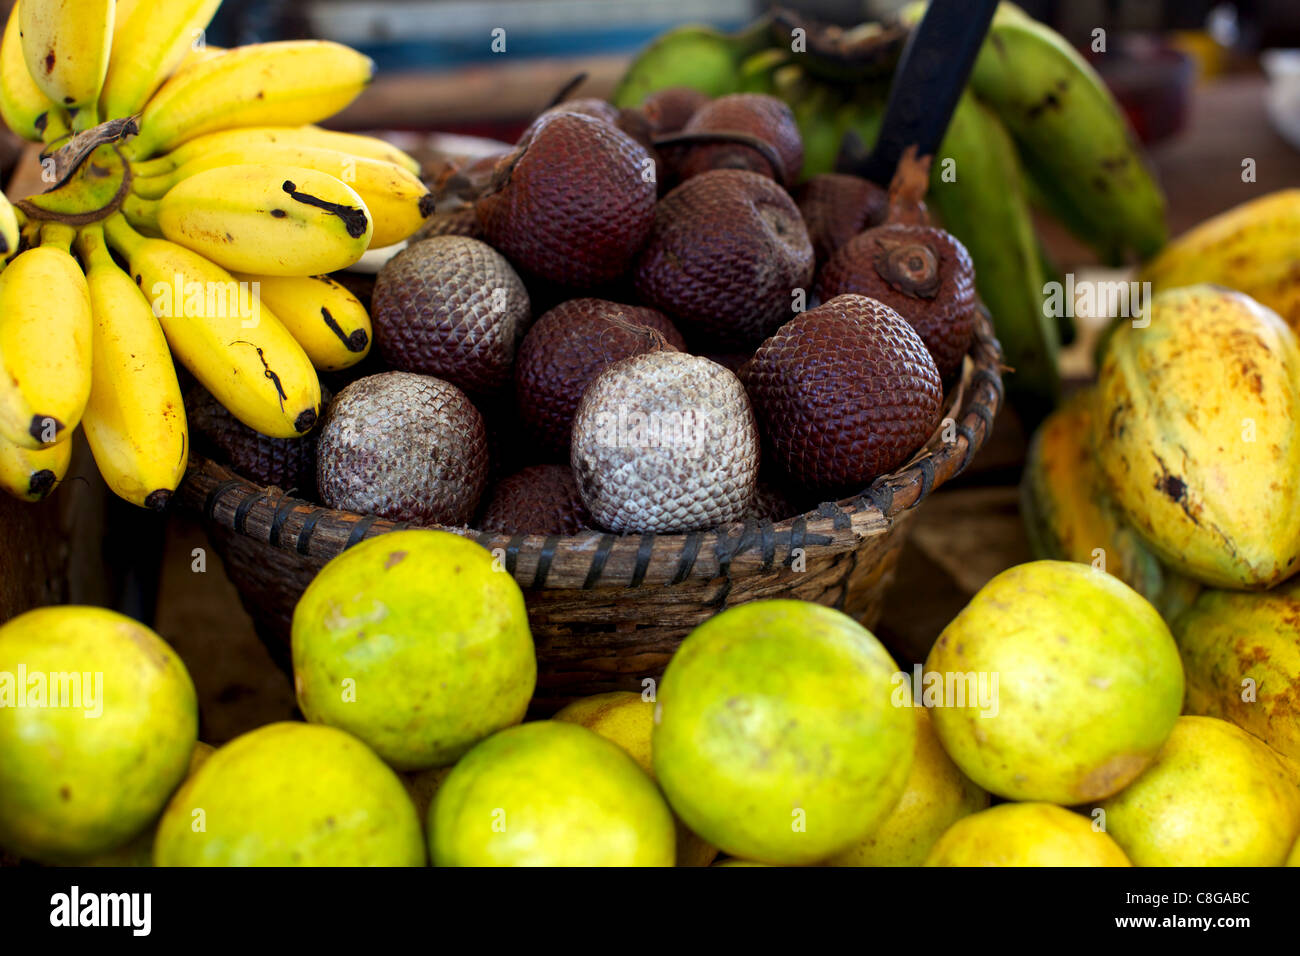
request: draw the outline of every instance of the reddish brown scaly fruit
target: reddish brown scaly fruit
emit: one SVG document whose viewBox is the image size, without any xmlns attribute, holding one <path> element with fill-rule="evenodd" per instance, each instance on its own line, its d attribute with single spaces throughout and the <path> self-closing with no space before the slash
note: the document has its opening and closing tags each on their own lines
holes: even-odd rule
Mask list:
<svg viewBox="0 0 1300 956">
<path fill-rule="evenodd" d="M 746 170 L 716 170 L 696 176 L 672 190 L 656 207 L 652 232 L 636 264 L 635 287 L 639 298 L 671 316 L 689 340 L 697 338 L 715 349 L 734 350 L 755 346 L 792 316 L 796 290 L 808 290 L 813 279 L 814 253 L 803 221 L 791 197 L 771 179 Z"/>
<path fill-rule="evenodd" d="M 975 298 L 973 265 L 965 247 L 952 235 L 930 226 L 887 224 L 860 234 L 834 254 L 818 275 L 815 294 L 823 300 L 850 293 L 871 297 L 891 307 L 910 323 L 925 343 L 946 381 L 959 372 L 975 332 Z"/>
<path fill-rule="evenodd" d="M 322 501 L 330 507 L 420 524 L 465 525 L 472 519 L 487 483 L 488 453 L 483 419 L 468 397 L 455 386 L 440 379 L 403 372 L 387 372 L 356 381 L 343 390 L 330 405 L 321 429 L 317 449 L 317 486 Z"/>
<path fill-rule="evenodd" d="M 800 484 L 816 492 L 851 493 L 865 489 L 872 479 L 900 467 L 929 437 L 938 423 L 943 395 L 939 374 L 931 355 L 910 325 L 888 306 L 862 296 L 844 294 L 789 321 L 759 348 L 746 370 L 745 381 L 763 432 L 779 464 Z"/>
<path fill-rule="evenodd" d="M 807 226 L 819 266 L 825 262 L 840 248 L 858 234 L 883 222 L 888 213 L 888 191 L 863 177 L 834 173 L 815 175 L 800 186 L 794 197 Z"/>
<path fill-rule="evenodd" d="M 700 356 L 661 348 L 616 362 L 600 373 L 586 389 L 574 418 L 570 460 L 583 502 L 597 525 L 617 532 L 682 533 L 742 520 L 753 502 L 759 462 L 759 439 L 752 410 L 743 386 L 732 372 Z"/>
<path fill-rule="evenodd" d="M 784 185 L 792 185 L 797 181 L 803 162 L 803 145 L 792 111 L 788 105 L 778 98 L 762 94 L 738 93 L 720 97 L 700 107 L 683 128 L 682 133 L 728 132 L 750 135 L 771 146 L 780 162 L 780 168 L 774 168 L 764 154 L 750 146 L 736 142 L 702 143 L 692 146 L 676 164 L 676 174 L 683 180 L 713 169 L 743 169 L 766 175 Z"/>
<path fill-rule="evenodd" d="M 619 108 L 604 100 L 593 97 L 586 97 L 564 101 L 546 110 L 542 115 L 546 115 L 561 112 L 577 113 L 595 118 L 612 125 L 617 125 L 619 120 L 620 112 Z"/>
<path fill-rule="evenodd" d="M 184 400 L 187 419 L 196 439 L 210 446 L 218 459 L 227 463 L 239 474 L 260 485 L 275 486 L 304 497 L 312 497 L 315 492 L 316 449 L 319 425 L 305 435 L 286 439 L 270 438 L 245 425 L 233 416 L 201 385 L 195 384 L 186 391 Z M 330 402 L 330 391 L 322 386 L 322 407 Z"/>
<path fill-rule="evenodd" d="M 679 86 L 656 91 L 645 98 L 641 107 L 642 112 L 657 135 L 668 135 L 682 130 L 698 110 L 710 102 L 711 98 L 707 94 L 692 88 Z"/>
<path fill-rule="evenodd" d="M 557 111 L 542 115 L 525 133 L 518 146 L 497 164 L 490 189 L 475 205 L 486 239 L 523 270 L 570 287 L 592 287 L 613 281 L 629 268 L 650 231 L 657 190 L 652 156 L 626 133 L 590 116 Z"/>
<path fill-rule="evenodd" d="M 480 240 L 458 236 L 440 236 L 413 243 L 383 266 L 376 283 L 371 312 L 376 344 L 385 361 L 396 369 L 440 377 L 473 394 L 490 394 L 509 383 L 516 351 L 531 318 L 529 297 L 526 288 L 505 257 Z"/>
<path fill-rule="evenodd" d="M 681 350 L 685 345 L 680 333 L 663 314 L 651 308 L 625 305 L 603 299 L 583 298 L 564 302 L 540 317 L 529 331 L 519 350 L 515 371 L 515 383 L 520 417 L 545 455 L 568 460 L 573 417 L 586 386 L 605 368 L 617 361 L 658 347 L 654 337 L 628 328 L 627 324 L 658 332 L 670 347 Z"/>
<path fill-rule="evenodd" d="M 568 465 L 543 464 L 528 467 L 501 480 L 493 489 L 479 524 L 482 530 L 495 533 L 513 534 L 573 535 L 591 526 L 591 519 L 583 504 L 571 469 Z"/>
</svg>

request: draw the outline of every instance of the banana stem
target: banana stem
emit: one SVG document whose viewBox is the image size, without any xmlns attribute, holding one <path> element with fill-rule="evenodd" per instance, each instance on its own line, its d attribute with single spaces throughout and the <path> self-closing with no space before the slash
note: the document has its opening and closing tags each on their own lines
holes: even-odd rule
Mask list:
<svg viewBox="0 0 1300 956">
<path fill-rule="evenodd" d="M 92 129 L 99 124 L 99 110 L 98 103 L 93 103 L 77 110 L 72 117 L 72 132 L 77 133 Z"/>
<path fill-rule="evenodd" d="M 164 175 L 174 170 L 177 164 L 171 154 L 166 154 L 154 159 L 133 163 L 132 168 L 135 175 L 144 178 L 152 178 Z"/>
<path fill-rule="evenodd" d="M 145 237 L 133 229 L 122 213 L 118 212 L 103 221 L 104 232 L 110 245 L 129 259 L 135 250 L 145 241 Z"/>
<path fill-rule="evenodd" d="M 129 193 L 125 198 L 122 204 L 121 211 L 133 227 L 157 231 L 159 201 L 155 199 L 145 199 L 133 193 Z"/>
<path fill-rule="evenodd" d="M 70 252 L 72 243 L 77 233 L 73 227 L 57 222 L 47 222 L 41 228 L 41 246 L 59 249 L 66 252 Z"/>
<path fill-rule="evenodd" d="M 78 231 L 76 242 L 76 248 L 84 268 L 88 271 L 93 265 L 112 261 L 105 237 L 102 224 L 96 223 L 84 227 Z"/>
<path fill-rule="evenodd" d="M 133 179 L 132 188 L 136 195 L 144 199 L 157 199 L 163 196 L 179 181 L 176 175 L 167 173 L 151 176 L 140 176 L 134 166 L 132 171 L 137 173 Z"/>
</svg>

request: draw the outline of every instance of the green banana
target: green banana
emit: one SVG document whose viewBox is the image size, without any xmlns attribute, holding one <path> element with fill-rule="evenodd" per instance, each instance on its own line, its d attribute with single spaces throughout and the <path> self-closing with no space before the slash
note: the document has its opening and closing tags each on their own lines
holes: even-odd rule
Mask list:
<svg viewBox="0 0 1300 956">
<path fill-rule="evenodd" d="M 1121 260 L 1131 251 L 1146 260 L 1165 243 L 1164 198 L 1123 114 L 1096 72 L 1061 36 L 1008 3 L 1002 3 L 973 69 L 970 86 L 983 102 L 989 104 L 1016 139 L 1027 171 L 1052 213 L 1109 262 Z"/>
<path fill-rule="evenodd" d="M 612 103 L 621 108 L 638 107 L 649 94 L 668 87 L 683 86 L 694 88 L 714 97 L 738 91 L 740 66 L 748 57 L 770 46 L 768 33 L 769 21 L 764 17 L 737 34 L 726 34 L 711 27 L 694 24 L 683 25 L 663 33 L 636 56 L 610 98 Z"/>
<path fill-rule="evenodd" d="M 789 52 L 778 48 L 770 48 L 754 53 L 743 61 L 738 70 L 738 80 L 736 92 L 777 95 L 776 84 L 776 74 L 784 67 L 790 65 L 791 58 Z"/>
<path fill-rule="evenodd" d="M 1059 400 L 1061 384 L 1058 367 L 1059 338 L 1056 320 L 1044 314 L 1044 273 L 1012 138 L 995 115 L 967 90 L 961 97 L 932 168 L 932 181 L 927 200 L 939 213 L 945 227 L 967 247 L 975 266 L 977 291 L 992 315 L 1010 372 L 1006 377 L 1008 392 L 1027 430 L 1034 428 Z"/>
</svg>

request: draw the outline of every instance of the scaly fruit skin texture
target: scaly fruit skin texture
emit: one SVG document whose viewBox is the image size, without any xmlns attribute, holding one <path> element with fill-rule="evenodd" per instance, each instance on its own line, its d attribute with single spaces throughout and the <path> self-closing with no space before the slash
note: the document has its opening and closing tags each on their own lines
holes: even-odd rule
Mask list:
<svg viewBox="0 0 1300 956">
<path fill-rule="evenodd" d="M 1126 519 L 1107 489 L 1093 445 L 1095 386 L 1078 391 L 1043 422 L 1030 443 L 1020 490 L 1021 512 L 1032 552 L 1035 558 L 1071 561 L 1098 567 L 1119 578 L 1153 604 L 1167 621 L 1195 598 L 1201 587 L 1196 581 L 1165 568 Z"/>
<path fill-rule="evenodd" d="M 1051 804 L 1030 802 L 1002 804 L 959 820 L 938 841 L 924 862 L 927 867 L 1127 867 L 1132 865 L 1119 846 L 1105 831 L 1095 829 L 1088 818 Z"/>
<path fill-rule="evenodd" d="M 370 213 L 373 224 L 370 246 L 377 248 L 395 244 L 412 236 L 425 221 L 421 205 L 430 192 L 415 174 L 391 162 L 371 159 L 334 150 L 288 143 L 260 143 L 239 148 L 209 151 L 170 172 L 150 178 L 136 178 L 132 185 L 134 192 L 144 198 L 158 198 L 166 195 L 172 187 L 198 173 L 226 166 L 252 164 L 286 166 L 311 169 L 341 180 L 358 194 Z"/>
<path fill-rule="evenodd" d="M 582 502 L 571 467 L 559 464 L 541 464 L 527 467 L 497 482 L 478 525 L 484 531 L 515 534 L 573 535 L 591 527 L 591 518 Z"/>
<path fill-rule="evenodd" d="M 308 276 L 340 270 L 356 262 L 370 244 L 374 220 L 357 192 L 335 177 L 309 168 L 263 164 L 243 164 L 206 170 L 182 181 L 156 202 L 127 202 L 122 209 L 137 227 L 157 227 L 163 236 L 198 253 L 228 270 L 282 276 Z"/>
<path fill-rule="evenodd" d="M 1226 719 L 1262 739 L 1290 760 L 1300 762 L 1300 699 L 1294 690 L 1300 683 L 1300 582 L 1291 582 L 1259 594 L 1213 590 L 1204 591 L 1191 607 L 1173 621 L 1172 627 L 1182 655 L 1187 684 L 1185 711 L 1190 714 Z"/>
<path fill-rule="evenodd" d="M 16 1 L 11 11 L 0 48 L 0 115 L 11 132 L 30 142 L 41 142 L 52 112 L 59 109 L 37 85 L 28 69 L 23 51 L 19 15 L 21 3 Z"/>
<path fill-rule="evenodd" d="M 86 270 L 93 320 L 92 385 L 82 424 L 99 470 L 114 493 L 137 506 L 161 510 L 183 478 L 188 459 L 188 427 L 181 392 L 164 333 L 141 289 L 117 265 L 106 247 L 101 227 L 86 227 L 78 236 L 77 249 Z"/>
<path fill-rule="evenodd" d="M 433 863 L 438 866 L 673 866 L 675 837 L 672 815 L 653 782 L 618 745 L 583 727 L 558 721 L 537 721 L 504 730 L 484 740 L 460 760 L 439 789 L 429 811 L 427 831 Z"/>
<path fill-rule="evenodd" d="M 965 777 L 943 750 L 926 707 L 915 704 L 912 708 L 917 720 L 916 749 L 911 771 L 901 797 L 886 819 L 864 839 L 824 862 L 833 866 L 921 866 L 938 839 L 958 820 L 988 808 L 990 795 Z"/>
<path fill-rule="evenodd" d="M 916 725 L 911 709 L 894 706 L 890 697 L 894 662 L 872 634 L 844 614 L 819 605 L 791 600 L 763 600 L 730 608 L 696 628 L 684 641 L 667 668 L 657 696 L 660 712 L 653 736 L 653 768 L 673 808 L 693 831 L 732 856 L 781 865 L 810 864 L 842 851 L 865 836 L 888 815 L 902 793 L 914 757 Z"/>
<path fill-rule="evenodd" d="M 219 748 L 173 796 L 160 822 L 152 854 L 155 866 L 423 866 L 426 859 L 420 822 L 400 778 L 356 738 L 332 727 L 283 721 L 256 729 Z M 206 826 L 200 831 L 193 827 L 194 813 L 202 809 Z"/>
<path fill-rule="evenodd" d="M 20 500 L 34 502 L 42 500 L 50 494 L 66 475 L 70 463 L 73 442 L 69 439 L 34 450 L 27 449 L 0 438 L 0 487 Z"/>
<path fill-rule="evenodd" d="M 740 143 L 701 143 L 691 148 L 681 164 L 679 172 L 683 179 L 716 168 L 744 168 L 767 176 L 788 187 L 797 182 L 803 163 L 803 146 L 793 113 L 787 104 L 776 97 L 751 93 L 738 93 L 722 97 L 703 106 L 696 111 L 684 128 L 687 133 L 728 131 L 747 134 L 767 142 L 777 154 L 781 168 L 775 170 L 761 152 Z"/>
<path fill-rule="evenodd" d="M 141 176 L 154 176 L 166 173 L 192 162 L 200 161 L 209 153 L 220 154 L 268 146 L 283 146 L 326 149 L 397 165 L 418 176 L 422 170 L 419 162 L 402 151 L 378 138 L 323 129 L 312 125 L 298 126 L 258 126 L 240 127 L 208 133 L 187 141 L 166 154 L 134 166 Z"/>
<path fill-rule="evenodd" d="M 42 231 L 42 245 L 19 254 L 0 275 L 0 437 L 33 451 L 48 443 L 67 439 L 80 421 L 90 392 L 92 331 L 91 306 L 85 276 L 68 249 L 74 234 L 70 227 L 50 223 Z"/>
<path fill-rule="evenodd" d="M 159 87 L 182 63 L 194 48 L 220 5 L 221 0 L 172 0 L 161 4 L 147 0 L 117 0 L 112 43 L 112 53 L 100 98 L 100 114 L 105 120 L 130 116 L 140 111 Z"/>
<path fill-rule="evenodd" d="M 1106 797 L 1122 789 L 1149 764 L 1173 727 L 1183 701 L 1184 681 L 1176 645 L 1155 609 L 1115 577 L 1072 562 L 1040 561 L 1013 567 L 991 580 L 944 630 L 927 657 L 925 671 L 939 676 L 943 695 L 930 712 L 946 752 L 971 779 L 990 792 L 1015 800 L 1038 800 L 1068 805 Z M 978 696 L 967 680 L 950 687 L 953 675 L 986 675 L 989 684 Z"/>
<path fill-rule="evenodd" d="M 1300 188 L 1279 191 L 1242 204 L 1205 221 L 1174 240 L 1143 268 L 1137 279 L 1152 283 L 1154 291 L 1207 282 L 1239 290 L 1277 312 L 1295 330 L 1300 331 L 1300 274 L 1295 267 L 1300 258 Z"/>
<path fill-rule="evenodd" d="M 649 233 L 657 195 L 653 162 L 648 152 L 627 134 L 593 117 L 574 113 L 557 112 L 543 115 L 526 131 L 517 148 L 498 163 L 494 175 L 498 187 L 476 203 L 478 218 L 490 243 L 523 270 L 565 286 L 592 287 L 611 282 L 625 274 Z"/>
<path fill-rule="evenodd" d="M 536 683 L 537 662 L 522 591 L 511 576 L 497 571 L 492 553 L 465 537 L 437 530 L 409 530 L 378 536 L 348 550 L 326 565 L 305 591 L 293 614 L 292 648 L 297 699 L 308 721 L 332 725 L 357 736 L 397 770 L 416 770 L 454 763 L 481 739 L 522 721 Z M 359 692 L 354 700 L 339 693 L 340 681 L 354 680 Z"/>
<path fill-rule="evenodd" d="M 256 289 L 261 301 L 271 309 L 306 352 L 315 367 L 321 371 L 339 371 L 357 364 L 368 355 L 372 341 L 371 321 L 365 306 L 350 291 L 326 275 L 304 276 L 272 276 L 235 272 L 234 278 Z"/>
<path fill-rule="evenodd" d="M 1154 763 L 1125 790 L 1098 805 L 1105 813 L 1105 828 L 1137 866 L 1281 866 L 1300 831 L 1300 778 L 1267 744 L 1228 722 L 1207 717 L 1189 716 L 1180 718 Z"/>
<path fill-rule="evenodd" d="M 26 694 L 26 706 L 17 706 L 11 697 L 0 712 L 0 844 L 34 860 L 53 863 L 70 862 L 120 846 L 150 824 L 185 774 L 196 742 L 198 716 L 195 688 L 179 656 L 153 631 L 119 613 L 91 607 L 61 606 L 29 611 L 0 627 L 0 673 L 15 675 L 8 685 L 10 694 Z M 50 676 L 44 705 L 33 705 L 33 679 L 15 683 L 21 673 Z M 81 685 L 59 682 L 55 675 L 69 675 Z"/>
<path fill-rule="evenodd" d="M 995 111 L 1020 144 L 1030 164 L 1046 172 L 1041 180 L 1061 185 L 1060 194 L 1093 242 L 1115 258 L 1132 248 L 1142 260 L 1151 257 L 1165 243 L 1164 200 L 1124 115 L 1094 69 L 1058 34 L 1008 4 L 1004 4 L 977 59 L 971 77 L 971 89 Z"/>
<path fill-rule="evenodd" d="M 243 126 L 315 123 L 342 110 L 356 98 L 373 77 L 374 65 L 368 57 L 339 44 L 327 41 L 281 41 L 236 48 L 182 70 L 167 81 L 149 101 L 140 118 L 141 134 L 129 144 L 131 159 L 147 159 L 206 133 Z"/>
<path fill-rule="evenodd" d="M 100 93 L 108 66 L 113 35 L 115 0 L 25 0 L 18 9 L 24 56 L 32 78 L 50 100 L 74 111 L 94 106 Z"/>
<path fill-rule="evenodd" d="M 1211 585 L 1238 589 L 1264 589 L 1290 576 L 1300 564 L 1300 354 L 1295 335 L 1276 314 L 1242 294 L 1202 284 L 1156 295 L 1144 317 L 1148 327 L 1123 322 L 1112 335 L 1099 373 L 1096 440 L 1098 456 L 1113 495 L 1130 522 L 1169 566 Z"/>
<path fill-rule="evenodd" d="M 119 214 L 106 221 L 105 230 L 112 245 L 129 260 L 132 276 L 151 302 L 175 357 L 242 422 L 270 437 L 289 438 L 306 433 L 315 425 L 320 412 L 321 396 L 319 380 L 307 354 L 270 310 L 238 285 L 233 276 L 200 255 L 167 240 L 147 239 L 134 232 Z"/>
</svg>

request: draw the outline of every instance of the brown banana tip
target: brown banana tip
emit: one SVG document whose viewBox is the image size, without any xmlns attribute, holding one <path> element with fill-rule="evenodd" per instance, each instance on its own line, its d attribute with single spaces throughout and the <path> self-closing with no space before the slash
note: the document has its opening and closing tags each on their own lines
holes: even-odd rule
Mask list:
<svg viewBox="0 0 1300 956">
<path fill-rule="evenodd" d="M 309 431 L 315 426 L 318 417 L 316 409 L 306 409 L 295 420 L 294 425 L 299 434 L 304 434 Z"/>
<path fill-rule="evenodd" d="M 29 434 L 35 439 L 43 443 L 47 443 L 44 436 L 46 432 L 48 424 L 53 424 L 55 437 L 62 432 L 65 426 L 57 419 L 50 416 L 34 415 L 29 426 Z"/>
<path fill-rule="evenodd" d="M 144 505 L 146 509 L 156 512 L 163 512 L 168 506 L 172 496 L 172 491 L 164 489 L 160 489 L 151 493 L 145 498 Z"/>
<path fill-rule="evenodd" d="M 349 335 L 345 343 L 346 347 L 350 352 L 357 353 L 363 352 L 369 343 L 369 337 L 365 330 L 361 329 L 357 329 Z"/>
<path fill-rule="evenodd" d="M 44 499 L 54 487 L 57 482 L 57 478 L 53 471 L 46 469 L 31 474 L 29 482 L 28 495 L 38 500 Z"/>
</svg>

